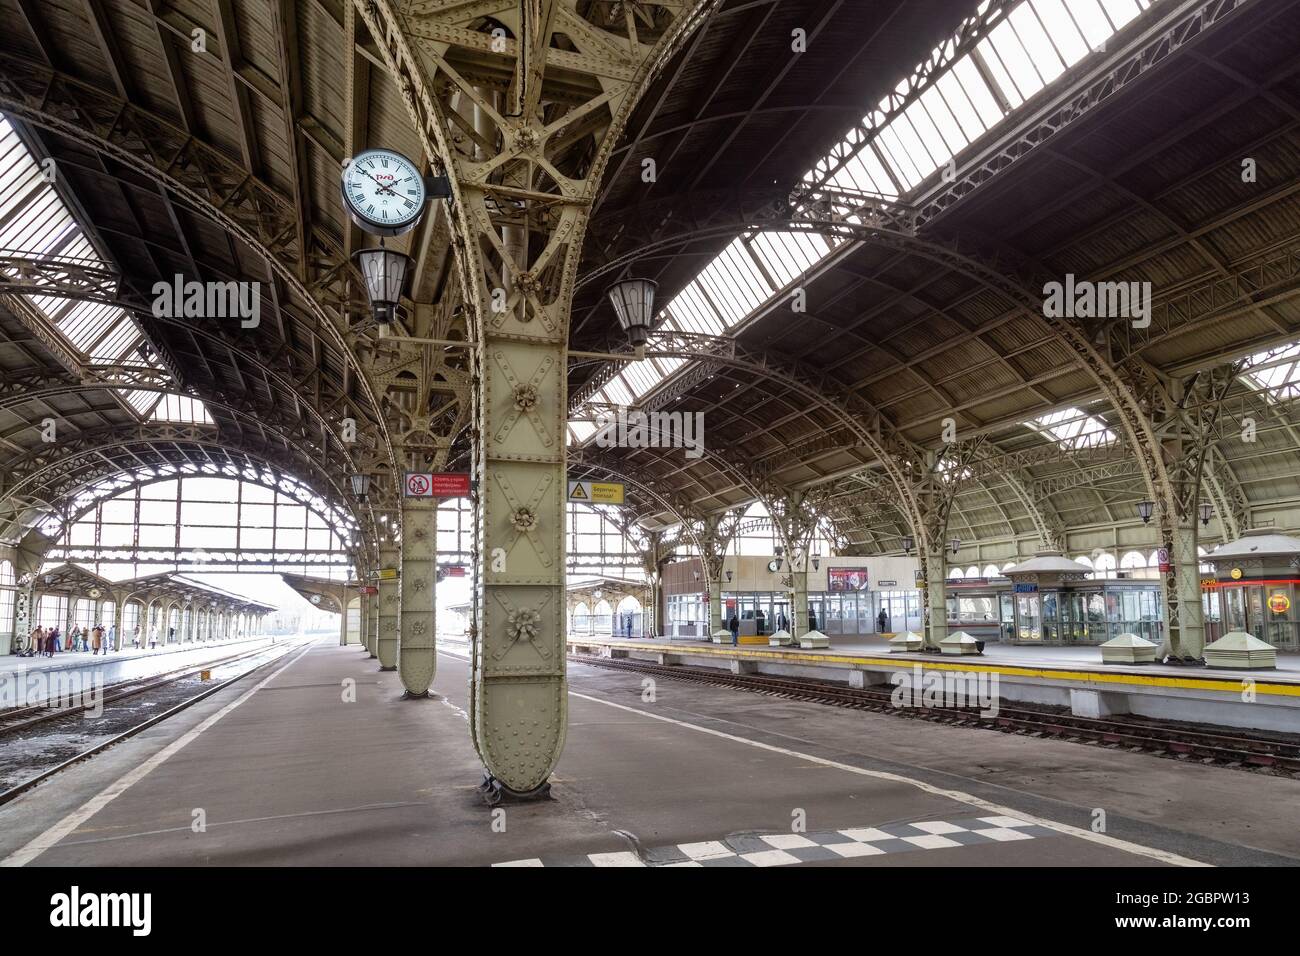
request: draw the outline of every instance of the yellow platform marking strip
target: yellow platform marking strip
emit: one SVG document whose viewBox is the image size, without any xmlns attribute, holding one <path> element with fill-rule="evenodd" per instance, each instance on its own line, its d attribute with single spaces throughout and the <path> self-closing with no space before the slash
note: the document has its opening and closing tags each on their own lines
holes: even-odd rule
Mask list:
<svg viewBox="0 0 1300 956">
<path fill-rule="evenodd" d="M 605 647 L 630 651 L 769 659 L 782 662 L 824 664 L 829 663 L 887 667 L 898 671 L 917 663 L 930 670 L 976 671 L 1042 679 L 1174 688 L 1240 694 L 1242 690 L 1241 680 L 1152 676 L 1122 672 L 1109 673 L 996 664 L 976 664 L 969 658 L 960 658 L 965 663 L 949 662 L 941 659 L 921 660 L 911 657 L 863 657 L 840 654 L 809 654 L 771 650 L 742 652 L 734 648 L 719 648 L 710 646 L 690 647 L 655 644 L 569 640 L 572 646 Z M 1254 672 L 1243 672 L 1242 677 L 1253 680 L 1255 693 L 1300 698 L 1300 683 L 1270 683 L 1255 676 Z"/>
</svg>

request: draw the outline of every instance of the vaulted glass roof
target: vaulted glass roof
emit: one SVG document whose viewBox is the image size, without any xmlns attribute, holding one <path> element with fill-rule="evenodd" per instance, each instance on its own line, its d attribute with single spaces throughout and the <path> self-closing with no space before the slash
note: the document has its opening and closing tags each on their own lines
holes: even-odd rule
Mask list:
<svg viewBox="0 0 1300 956">
<path fill-rule="evenodd" d="M 109 266 L 80 226 L 55 186 L 58 167 L 50 167 L 51 176 L 35 159 L 8 118 L 0 114 L 0 255 L 76 263 L 102 268 Z M 132 315 L 116 306 L 52 296 L 31 296 L 26 299 L 87 367 L 132 367 L 165 370 L 153 355 L 145 334 Z M 114 393 L 142 420 L 212 423 L 200 400 L 156 392 Z"/>
<path fill-rule="evenodd" d="M 1169 0 L 1021 0 L 978 45 L 941 73 L 922 94 L 900 110 L 910 83 L 905 77 L 863 122 L 875 134 L 864 138 L 857 128 L 802 177 L 805 182 L 878 194 L 885 198 L 902 199 L 955 155 L 987 133 L 1149 7 Z M 752 313 L 831 253 L 844 240 L 805 233 L 761 233 L 738 236 L 661 310 L 661 326 L 677 331 L 722 335 L 732 333 Z M 591 399 L 596 403 L 635 404 L 685 362 L 649 360 L 628 366 Z M 585 422 L 570 423 L 570 443 L 586 441 L 596 428 Z M 956 48 L 954 38 L 933 52 L 927 62 Z"/>
</svg>

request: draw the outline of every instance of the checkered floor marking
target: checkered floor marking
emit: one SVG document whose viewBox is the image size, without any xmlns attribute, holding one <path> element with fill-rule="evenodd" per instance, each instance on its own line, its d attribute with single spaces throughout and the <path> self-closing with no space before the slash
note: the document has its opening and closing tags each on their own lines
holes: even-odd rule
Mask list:
<svg viewBox="0 0 1300 956">
<path fill-rule="evenodd" d="M 647 850 L 641 856 L 632 851 L 594 853 L 576 857 L 534 858 L 498 863 L 493 866 L 536 867 L 719 867 L 775 867 L 897 853 L 1024 840 L 1057 835 L 1054 830 L 1004 815 L 951 821 L 930 821 L 806 833 L 741 834 L 720 840 L 681 844 Z"/>
</svg>

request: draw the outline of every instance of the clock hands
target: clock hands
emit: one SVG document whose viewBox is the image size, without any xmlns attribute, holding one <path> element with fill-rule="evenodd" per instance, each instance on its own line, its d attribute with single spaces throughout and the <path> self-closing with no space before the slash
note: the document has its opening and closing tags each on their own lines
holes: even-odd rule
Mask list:
<svg viewBox="0 0 1300 956">
<path fill-rule="evenodd" d="M 356 168 L 364 175 L 371 179 L 379 188 L 381 192 L 386 192 L 394 196 L 397 196 L 392 186 L 386 186 L 378 181 L 375 177 L 359 167 Z"/>
</svg>

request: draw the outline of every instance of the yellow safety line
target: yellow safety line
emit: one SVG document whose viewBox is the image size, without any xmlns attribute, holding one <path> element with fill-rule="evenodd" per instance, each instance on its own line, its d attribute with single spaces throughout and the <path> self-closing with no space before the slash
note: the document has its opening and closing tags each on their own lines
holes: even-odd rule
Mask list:
<svg viewBox="0 0 1300 956">
<path fill-rule="evenodd" d="M 627 650 L 734 657 L 761 658 L 787 662 L 828 663 L 886 666 L 901 671 L 900 665 L 919 664 L 932 670 L 976 671 L 1054 680 L 1064 680 L 1227 692 L 1241 694 L 1242 681 L 1211 678 L 1185 678 L 1165 676 L 1148 676 L 1123 672 L 1107 673 L 1088 671 L 1050 669 L 998 664 L 952 663 L 940 659 L 922 660 L 906 657 L 859 657 L 840 654 L 808 654 L 768 650 L 742 652 L 736 648 L 689 647 L 655 644 L 570 640 L 570 644 L 577 646 L 598 646 Z M 1244 672 L 1242 677 L 1253 680 L 1256 693 L 1300 698 L 1300 684 L 1272 683 Z"/>
</svg>

